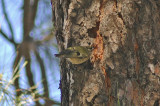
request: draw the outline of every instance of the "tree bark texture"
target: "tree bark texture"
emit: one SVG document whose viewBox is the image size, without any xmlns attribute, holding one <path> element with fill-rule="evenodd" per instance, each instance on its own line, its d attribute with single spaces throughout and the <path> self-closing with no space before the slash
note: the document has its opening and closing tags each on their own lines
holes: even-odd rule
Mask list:
<svg viewBox="0 0 160 106">
<path fill-rule="evenodd" d="M 93 45 L 95 47 L 92 53 L 90 61 L 84 63 L 79 65 L 74 65 L 62 58 L 60 64 L 61 68 L 61 80 L 60 85 L 61 93 L 61 102 L 62 106 L 118 106 L 116 105 L 125 106 L 129 106 L 133 105 L 138 106 L 142 105 L 147 106 L 158 106 L 160 103 L 160 33 L 160 0 L 52 0 L 53 17 L 53 21 L 55 28 L 55 33 L 59 47 L 60 51 L 68 47 L 78 45 L 84 46 Z"/>
</svg>

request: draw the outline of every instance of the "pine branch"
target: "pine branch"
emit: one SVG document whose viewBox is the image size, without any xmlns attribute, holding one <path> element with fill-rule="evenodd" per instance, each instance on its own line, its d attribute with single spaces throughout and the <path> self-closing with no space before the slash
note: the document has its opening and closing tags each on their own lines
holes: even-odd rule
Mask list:
<svg viewBox="0 0 160 106">
<path fill-rule="evenodd" d="M 33 75 L 31 69 L 31 64 L 30 51 L 26 51 L 27 53 L 26 54 L 28 55 L 25 55 L 25 61 L 29 62 L 28 63 L 26 66 L 26 72 L 28 80 L 30 87 L 36 86 L 35 85 L 33 78 Z M 35 99 L 37 99 L 37 101 L 35 101 L 36 105 L 36 106 L 40 106 L 39 100 L 38 102 L 38 98 L 36 95 Z M 35 89 L 32 89 L 32 92 L 35 92 L 36 91 L 36 87 Z"/>
<path fill-rule="evenodd" d="M 2 1 L 2 10 L 8 25 L 11 33 L 12 38 L 11 39 L 13 42 L 14 40 L 13 38 L 14 36 L 13 28 L 10 21 L 8 17 L 8 15 L 6 11 L 6 10 L 5 6 L 6 8 L 4 0 L 0 0 Z"/>
<path fill-rule="evenodd" d="M 47 98 L 49 98 L 49 91 L 47 79 L 45 67 L 42 59 L 36 50 L 35 49 L 35 54 L 40 66 L 41 70 L 42 79 L 44 79 L 42 83 L 43 83 L 44 91 L 44 96 Z"/>
<path fill-rule="evenodd" d="M 15 40 L 8 38 L 7 34 L 4 33 L 2 29 L 0 29 L 0 34 L 8 41 L 13 44 L 14 44 L 15 48 L 17 45 L 17 43 L 13 41 Z"/>
<path fill-rule="evenodd" d="M 23 23 L 24 35 L 25 37 L 24 38 L 29 35 L 29 32 L 33 29 L 36 15 L 37 11 L 38 3 L 39 0 L 34 0 L 34 4 L 31 5 L 30 1 L 31 2 L 30 0 L 24 0 L 24 10 Z"/>
</svg>

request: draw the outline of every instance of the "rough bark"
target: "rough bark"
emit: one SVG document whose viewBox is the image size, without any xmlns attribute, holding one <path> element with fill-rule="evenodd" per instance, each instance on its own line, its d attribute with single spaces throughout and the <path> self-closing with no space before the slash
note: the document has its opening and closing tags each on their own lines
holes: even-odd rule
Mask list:
<svg viewBox="0 0 160 106">
<path fill-rule="evenodd" d="M 61 69 L 61 81 L 60 86 L 62 95 L 61 100 L 62 106 L 83 106 L 94 105 L 101 106 L 108 105 L 112 106 L 121 105 L 135 105 L 158 106 L 160 103 L 160 51 L 160 0 L 52 0 L 53 20 L 55 28 L 55 32 L 57 39 L 60 51 L 68 47 L 78 45 L 84 46 L 91 45 L 96 46 L 92 53 L 90 61 L 84 63 L 79 65 L 74 65 L 67 61 L 62 59 L 60 63 Z"/>
</svg>

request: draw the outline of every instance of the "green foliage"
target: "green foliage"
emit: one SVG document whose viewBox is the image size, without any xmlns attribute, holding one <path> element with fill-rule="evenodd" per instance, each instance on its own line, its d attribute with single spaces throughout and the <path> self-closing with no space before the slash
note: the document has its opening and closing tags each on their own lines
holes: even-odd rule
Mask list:
<svg viewBox="0 0 160 106">
<path fill-rule="evenodd" d="M 34 101 L 37 101 L 33 98 L 38 95 L 38 91 L 34 91 L 34 93 L 32 90 L 38 87 L 37 86 L 37 85 L 34 86 L 28 89 L 18 89 L 14 90 L 13 87 L 14 89 L 14 85 L 13 85 L 16 78 L 18 78 L 20 75 L 20 73 L 25 66 L 27 65 L 27 61 L 23 63 L 21 68 L 19 70 L 18 66 L 19 68 L 22 61 L 22 58 L 20 61 L 13 72 L 11 79 L 7 80 L 3 78 L 5 77 L 3 77 L 5 73 L 0 73 L 0 105 L 3 106 L 5 105 L 10 106 L 14 105 L 18 106 L 27 105 L 25 104 L 30 104 Z M 17 98 L 15 93 L 17 92 L 15 91 L 20 91 L 23 93 Z"/>
</svg>

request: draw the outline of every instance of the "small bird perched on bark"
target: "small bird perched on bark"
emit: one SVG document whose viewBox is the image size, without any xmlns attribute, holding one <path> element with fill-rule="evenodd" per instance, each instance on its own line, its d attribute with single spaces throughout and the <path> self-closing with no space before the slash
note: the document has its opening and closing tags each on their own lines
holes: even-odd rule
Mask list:
<svg viewBox="0 0 160 106">
<path fill-rule="evenodd" d="M 73 64 L 81 64 L 88 60 L 90 57 L 90 55 L 92 51 L 92 46 L 72 46 L 74 47 L 70 47 L 62 51 L 58 54 L 55 54 L 56 57 L 60 57 L 65 58 L 71 62 Z"/>
</svg>

